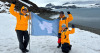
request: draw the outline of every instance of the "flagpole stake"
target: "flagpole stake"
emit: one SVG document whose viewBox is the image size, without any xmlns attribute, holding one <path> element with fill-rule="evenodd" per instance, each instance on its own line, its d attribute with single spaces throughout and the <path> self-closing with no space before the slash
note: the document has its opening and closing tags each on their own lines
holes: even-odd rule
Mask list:
<svg viewBox="0 0 100 53">
<path fill-rule="evenodd" d="M 31 35 L 30 30 L 31 26 L 30 28 L 31 22 L 30 18 L 31 20 L 31 12 L 29 12 L 29 52 L 30 50 L 30 35 Z"/>
</svg>

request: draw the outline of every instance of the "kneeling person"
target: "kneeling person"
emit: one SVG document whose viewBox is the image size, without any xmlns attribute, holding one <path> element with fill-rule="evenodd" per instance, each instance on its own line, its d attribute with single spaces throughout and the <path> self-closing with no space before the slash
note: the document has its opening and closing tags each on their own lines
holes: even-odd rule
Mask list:
<svg viewBox="0 0 100 53">
<path fill-rule="evenodd" d="M 73 34 L 75 31 L 75 27 L 76 26 L 72 25 L 72 30 L 68 30 L 70 29 L 66 28 L 66 24 L 63 24 L 62 27 L 61 39 L 62 49 L 61 47 L 62 51 L 63 52 L 68 53 L 70 51 L 72 46 L 70 45 L 69 34 Z"/>
</svg>

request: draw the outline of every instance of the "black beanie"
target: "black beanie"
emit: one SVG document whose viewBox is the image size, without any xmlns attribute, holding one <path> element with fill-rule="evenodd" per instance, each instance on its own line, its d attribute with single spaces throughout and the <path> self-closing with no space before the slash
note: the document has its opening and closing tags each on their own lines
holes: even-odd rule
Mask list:
<svg viewBox="0 0 100 53">
<path fill-rule="evenodd" d="M 60 14 L 64 14 L 63 10 L 62 12 L 61 10 Z"/>
</svg>

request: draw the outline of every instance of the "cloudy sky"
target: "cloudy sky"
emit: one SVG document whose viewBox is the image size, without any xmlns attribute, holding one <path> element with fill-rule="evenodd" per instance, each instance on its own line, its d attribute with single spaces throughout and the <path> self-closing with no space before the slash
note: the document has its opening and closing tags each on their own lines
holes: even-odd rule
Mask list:
<svg viewBox="0 0 100 53">
<path fill-rule="evenodd" d="M 81 1 L 79 0 L 29 0 L 36 4 L 40 7 L 44 7 L 46 4 L 51 3 L 55 4 L 56 5 L 60 5 L 66 2 L 70 2 L 77 1 Z M 100 0 L 80 0 L 83 1 L 100 1 Z"/>
</svg>

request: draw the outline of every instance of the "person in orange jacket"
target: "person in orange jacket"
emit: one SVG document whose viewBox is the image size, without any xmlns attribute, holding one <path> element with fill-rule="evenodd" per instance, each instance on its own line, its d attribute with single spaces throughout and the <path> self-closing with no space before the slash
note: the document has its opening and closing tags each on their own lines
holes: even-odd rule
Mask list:
<svg viewBox="0 0 100 53">
<path fill-rule="evenodd" d="M 61 46 L 61 36 L 62 24 L 66 24 L 66 27 L 68 27 L 68 23 L 73 20 L 73 16 L 72 15 L 69 11 L 67 12 L 69 17 L 65 17 L 64 12 L 62 10 L 60 13 L 59 19 L 60 19 L 59 23 L 59 27 L 58 36 L 58 44 L 57 48 L 60 48 Z"/>
<path fill-rule="evenodd" d="M 66 26 L 66 24 L 63 24 L 62 26 L 61 39 L 62 48 L 61 46 L 62 49 L 62 52 L 69 53 L 69 52 L 71 49 L 72 45 L 70 45 L 69 34 L 71 34 L 75 33 L 75 27 L 76 26 L 72 25 L 72 30 L 69 30 Z"/>
<path fill-rule="evenodd" d="M 29 37 L 27 29 L 28 29 L 28 25 L 29 15 L 26 14 L 28 11 L 27 7 L 23 6 L 21 9 L 21 12 L 17 13 L 19 12 L 14 11 L 14 6 L 15 8 L 16 0 L 14 3 L 13 1 L 10 7 L 10 10 L 9 10 L 11 14 L 15 16 L 17 20 L 17 22 L 15 30 L 16 31 L 19 43 L 19 47 L 22 52 L 25 53 L 29 51 L 29 50 L 26 49 L 29 41 Z M 23 40 L 23 38 L 24 38 L 24 39 Z"/>
</svg>

